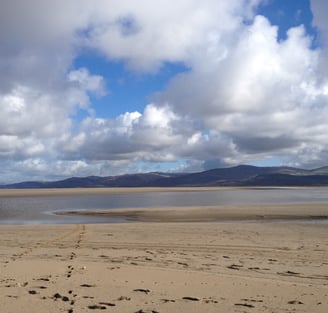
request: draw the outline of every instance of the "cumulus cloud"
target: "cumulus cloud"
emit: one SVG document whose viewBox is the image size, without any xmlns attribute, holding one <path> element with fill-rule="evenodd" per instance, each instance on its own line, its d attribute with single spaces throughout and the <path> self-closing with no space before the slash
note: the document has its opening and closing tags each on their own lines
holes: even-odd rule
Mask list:
<svg viewBox="0 0 328 313">
<path fill-rule="evenodd" d="M 179 124 L 179 118 L 167 107 L 162 107 L 158 108 L 150 103 L 142 114 L 138 112 L 126 113 L 117 117 L 116 119 L 87 118 L 83 122 L 78 133 L 73 138 L 68 138 L 62 146 L 67 158 L 82 158 L 90 160 L 115 160 L 119 159 L 128 160 L 144 159 L 151 160 L 154 155 L 159 155 L 157 161 L 161 161 L 165 159 L 165 151 L 179 142 L 182 138 L 175 126 Z"/>
<path fill-rule="evenodd" d="M 74 1 L 4 0 L 1 5 L 0 22 L 0 163 L 11 169 L 12 177 L 47 177 L 117 173 L 129 170 L 138 171 L 137 163 L 175 162 L 186 159 L 186 168 L 209 168 L 216 165 L 225 165 L 249 162 L 278 155 L 285 164 L 304 166 L 322 165 L 327 158 L 328 108 L 328 91 L 326 45 L 328 27 L 324 14 L 326 6 L 324 1 L 312 0 L 313 23 L 321 34 L 322 45 L 314 46 L 312 38 L 302 25 L 289 29 L 285 40 L 279 39 L 277 26 L 272 26 L 267 18 L 256 14 L 257 6 L 266 1 L 256 0 L 234 0 L 228 1 L 206 0 L 179 0 L 168 6 L 167 1 L 97 0 L 92 2 L 85 0 Z M 93 96 L 102 97 L 106 92 L 106 79 L 93 73 L 86 67 L 74 68 L 74 60 L 85 50 L 103 55 L 109 62 L 118 60 L 124 62 L 128 70 L 146 73 L 156 73 L 167 63 L 182 62 L 189 70 L 171 79 L 165 89 L 155 93 L 142 112 L 126 112 L 114 118 L 99 118 L 92 102 Z M 75 113 L 83 109 L 88 116 L 83 120 L 75 119 Z M 10 180 L 8 173 L 3 173 L 2 180 Z"/>
<path fill-rule="evenodd" d="M 0 95 L 0 108 L 1 112 L 0 121 L 0 138 L 1 142 L 6 142 L 2 146 L 0 155 L 9 156 L 16 158 L 22 158 L 34 155 L 41 155 L 55 153 L 54 147 L 56 143 L 61 137 L 66 136 L 70 133 L 72 122 L 69 116 L 75 112 L 78 108 L 88 108 L 89 102 L 88 92 L 102 92 L 103 89 L 101 77 L 89 75 L 86 71 L 82 71 L 84 76 L 84 82 L 79 82 L 76 77 L 78 72 L 70 72 L 67 78 L 63 79 L 61 90 L 44 90 L 26 85 L 19 85 L 8 92 Z"/>
<path fill-rule="evenodd" d="M 293 28 L 288 31 L 287 39 L 283 41 L 278 40 L 277 27 L 271 25 L 265 17 L 257 16 L 252 24 L 245 26 L 235 34 L 235 42 L 225 43 L 225 54 L 218 59 L 208 53 L 205 58 L 200 57 L 195 64 L 192 71 L 178 75 L 169 84 L 166 91 L 157 97 L 158 102 L 163 101 L 175 104 L 175 109 L 181 114 L 197 118 L 202 117 L 205 125 L 205 129 L 214 129 L 220 132 L 232 140 L 240 154 L 252 154 L 268 152 L 287 153 L 297 150 L 301 152 L 304 143 L 308 146 L 317 141 L 322 143 L 322 149 L 326 143 L 322 139 L 322 131 L 327 132 L 327 95 L 328 82 L 326 78 L 320 77 L 320 60 L 322 51 L 311 49 L 311 39 L 305 32 L 303 26 Z"/>
<path fill-rule="evenodd" d="M 180 0 L 169 6 L 165 0 L 156 1 L 142 0 L 137 2 L 133 1 L 122 1 L 118 3 L 114 1 L 99 1 L 94 10 L 95 18 L 91 23 L 85 39 L 87 45 L 97 48 L 110 58 L 126 60 L 129 67 L 136 70 L 153 71 L 159 68 L 163 62 L 173 62 L 180 61 L 187 62 L 192 59 L 194 50 L 203 45 L 212 34 L 224 34 L 238 27 L 243 17 L 247 18 L 251 15 L 252 9 L 258 1 L 237 0 L 225 1 L 206 0 L 201 2 L 194 0 Z M 242 17 L 237 13 L 243 13 Z"/>
</svg>

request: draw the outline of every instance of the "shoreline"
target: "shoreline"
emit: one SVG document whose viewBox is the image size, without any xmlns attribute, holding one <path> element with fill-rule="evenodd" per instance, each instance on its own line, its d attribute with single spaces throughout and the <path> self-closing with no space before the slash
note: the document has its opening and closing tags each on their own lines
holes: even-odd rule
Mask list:
<svg viewBox="0 0 328 313">
<path fill-rule="evenodd" d="M 23 189 L 4 189 L 0 188 L 0 197 L 17 197 L 40 196 L 54 196 L 73 195 L 88 194 L 92 195 L 113 194 L 141 193 L 148 192 L 194 192 L 228 190 L 291 190 L 314 189 L 322 188 L 328 189 L 328 186 L 306 186 L 302 187 L 266 186 L 263 187 L 259 186 L 246 187 L 242 186 L 230 187 L 224 187 L 220 186 L 218 187 L 114 187 L 102 188 L 104 187 L 96 188 L 67 188 Z"/>
</svg>

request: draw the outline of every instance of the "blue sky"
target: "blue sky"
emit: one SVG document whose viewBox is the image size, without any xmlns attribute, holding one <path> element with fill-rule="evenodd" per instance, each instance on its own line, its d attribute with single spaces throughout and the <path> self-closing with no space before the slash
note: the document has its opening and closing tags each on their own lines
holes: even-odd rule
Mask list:
<svg viewBox="0 0 328 313">
<path fill-rule="evenodd" d="M 164 88 L 170 78 L 174 77 L 178 73 L 183 72 L 189 69 L 181 63 L 165 63 L 160 70 L 155 73 L 140 73 L 126 69 L 124 61 L 111 61 L 100 55 L 88 51 L 81 54 L 74 62 L 74 68 L 87 67 L 91 72 L 104 77 L 106 81 L 107 94 L 100 98 L 95 96 L 92 100 L 93 106 L 97 113 L 97 116 L 104 118 L 113 118 L 128 111 L 143 111 L 143 108 L 150 102 L 151 95 Z"/>
<path fill-rule="evenodd" d="M 286 1 L 282 0 L 270 0 L 265 3 L 259 6 L 258 13 L 263 15 L 267 17 L 273 25 L 277 25 L 279 28 L 279 38 L 286 39 L 286 32 L 292 27 L 296 27 L 302 24 L 306 27 L 307 32 L 315 36 L 315 30 L 312 24 L 313 15 L 311 9 L 309 0 Z"/>
<path fill-rule="evenodd" d="M 153 171 L 199 171 L 215 167 L 227 167 L 239 164 L 282 165 L 312 168 L 327 165 L 328 119 L 327 39 L 328 25 L 325 16 L 327 4 L 319 0 L 248 0 L 214 1 L 178 0 L 169 7 L 165 1 L 97 0 L 92 3 L 85 1 L 7 1 L 1 3 L 0 17 L 0 183 L 28 180 L 52 180 L 71 176 L 106 175 Z"/>
</svg>

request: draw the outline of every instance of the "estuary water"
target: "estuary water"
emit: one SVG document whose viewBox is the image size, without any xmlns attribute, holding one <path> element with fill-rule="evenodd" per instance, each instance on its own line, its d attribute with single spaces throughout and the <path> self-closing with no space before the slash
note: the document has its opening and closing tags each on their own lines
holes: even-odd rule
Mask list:
<svg viewBox="0 0 328 313">
<path fill-rule="evenodd" d="M 283 189 L 224 189 L 205 191 L 180 191 L 146 192 L 114 194 L 94 194 L 43 196 L 0 197 L 0 224 L 43 224 L 56 223 L 60 224 L 71 223 L 115 223 L 124 221 L 117 218 L 111 218 L 84 216 L 76 216 L 56 215 L 55 212 L 81 210 L 105 210 L 129 208 L 157 208 L 191 206 L 243 205 L 278 204 L 301 204 L 328 203 L 328 188 L 313 188 Z"/>
</svg>

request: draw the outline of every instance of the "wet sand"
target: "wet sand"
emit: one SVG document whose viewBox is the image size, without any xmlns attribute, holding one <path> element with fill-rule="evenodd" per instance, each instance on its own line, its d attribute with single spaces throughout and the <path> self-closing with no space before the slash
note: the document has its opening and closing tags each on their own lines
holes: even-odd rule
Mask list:
<svg viewBox="0 0 328 313">
<path fill-rule="evenodd" d="M 160 187 L 134 187 L 132 188 L 118 187 L 116 188 L 63 188 L 41 189 L 0 189 L 0 197 L 4 197 L 33 196 L 45 196 L 68 195 L 91 194 L 98 194 L 137 193 L 141 192 L 176 191 L 190 191 L 219 190 L 223 187 L 170 187 L 166 188 Z M 235 189 L 233 188 L 222 188 L 225 189 Z"/>
<path fill-rule="evenodd" d="M 134 187 L 130 188 L 124 187 L 119 187 L 115 188 L 67 188 L 35 189 L 0 189 L 0 197 L 15 197 L 38 196 L 55 196 L 70 195 L 89 194 L 93 195 L 110 194 L 141 193 L 148 192 L 182 192 L 205 191 L 226 190 L 249 189 L 263 190 L 274 189 L 291 189 L 289 190 L 298 189 L 302 189 L 302 187 Z M 307 189 L 312 187 L 303 187 Z M 315 187 L 316 189 L 319 187 Z M 321 187 L 324 188 L 328 187 Z"/>
<path fill-rule="evenodd" d="M 280 221 L 327 221 L 328 225 L 328 204 L 288 204 L 284 205 L 243 205 L 197 206 L 193 207 L 165 208 L 127 209 L 95 210 L 87 210 L 63 211 L 56 214 L 61 215 L 94 216 L 108 218 L 118 218 L 122 220 L 137 222 L 154 222 L 158 223 L 179 222 L 202 222 L 247 221 L 261 222 Z"/>
<path fill-rule="evenodd" d="M 328 312 L 328 224 L 296 222 L 290 219 L 283 223 L 271 222 L 247 222 L 243 220 L 251 208 L 220 208 L 218 215 L 229 214 L 230 222 L 210 222 L 216 208 L 194 208 L 172 209 L 167 216 L 160 210 L 145 223 L 115 224 L 0 226 L 0 294 L 1 312 L 87 312 L 102 311 L 127 313 L 218 312 Z M 284 211 L 288 216 L 327 215 L 327 206 L 319 205 L 314 208 L 307 206 L 267 207 L 266 216 L 281 216 Z M 263 208 L 257 206 L 250 215 L 263 214 Z M 138 214 L 134 210 L 134 221 L 145 219 Z M 206 222 L 194 222 L 207 214 Z M 230 220 L 232 212 L 237 220 Z M 149 210 L 141 210 L 147 216 Z"/>
</svg>

